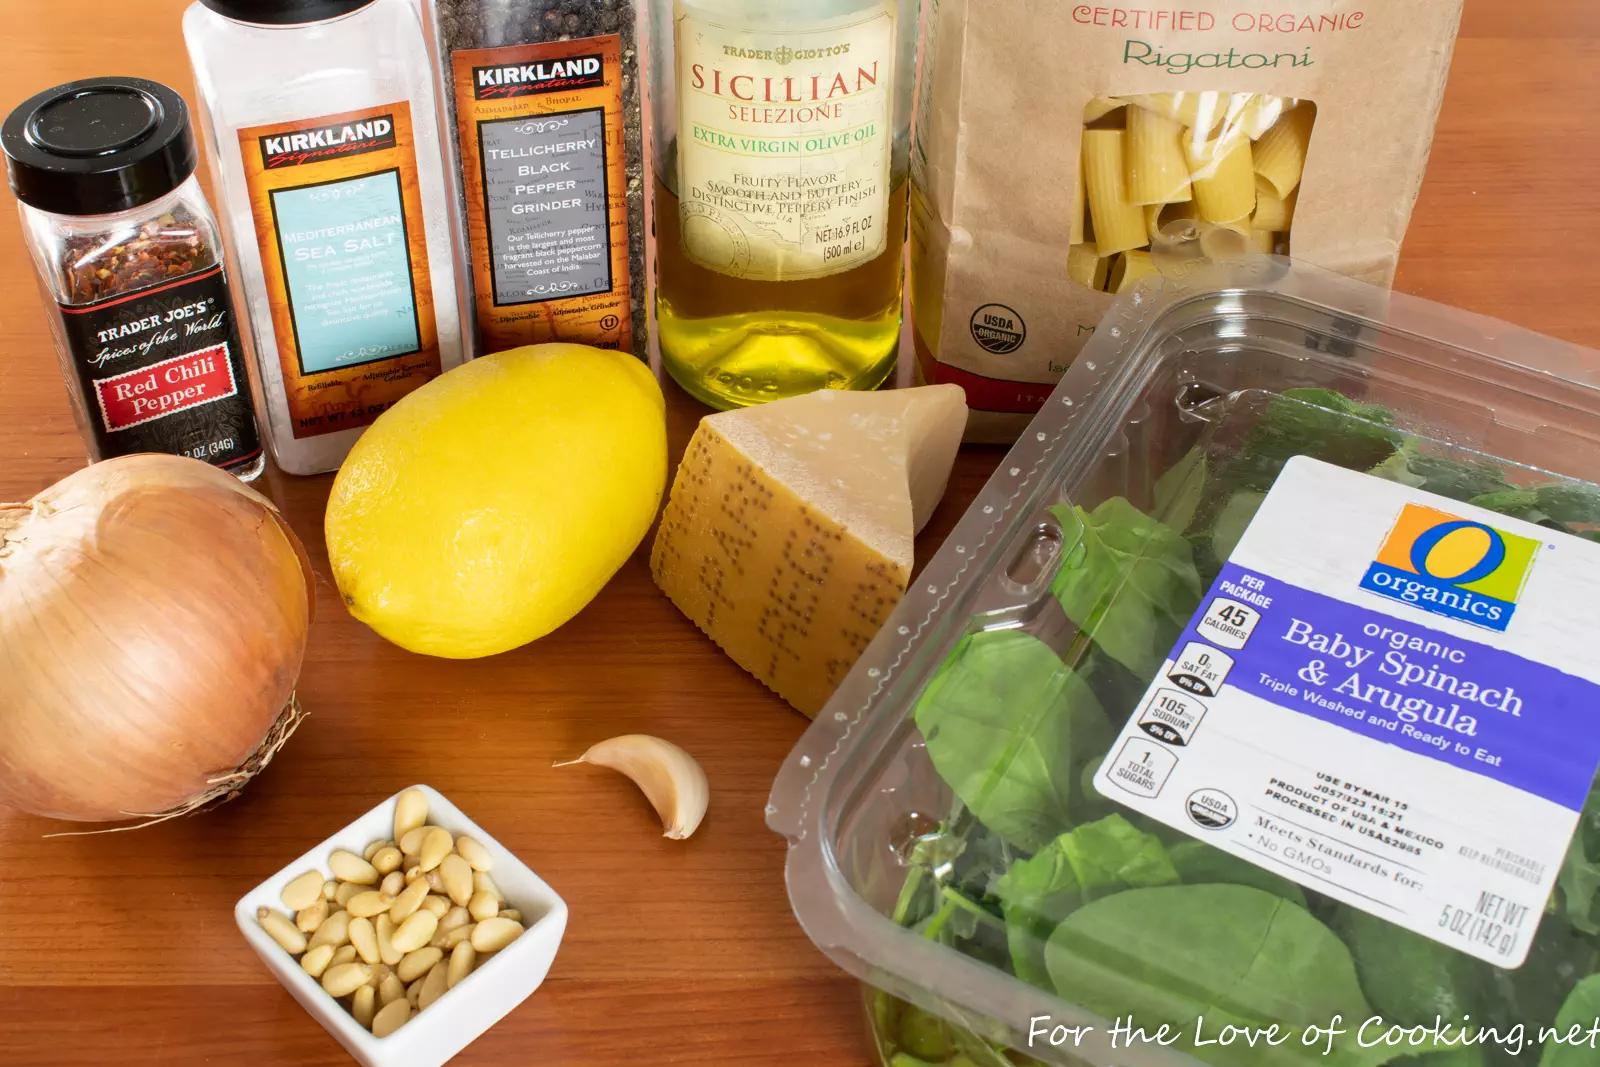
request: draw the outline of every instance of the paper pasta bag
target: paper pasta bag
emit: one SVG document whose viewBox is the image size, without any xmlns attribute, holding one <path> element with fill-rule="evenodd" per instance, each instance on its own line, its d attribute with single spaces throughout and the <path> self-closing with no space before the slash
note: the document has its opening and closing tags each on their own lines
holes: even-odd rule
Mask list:
<svg viewBox="0 0 1600 1067">
<path fill-rule="evenodd" d="M 1389 285 L 1427 159 L 1462 7 L 1461 0 L 1293 0 L 1273 5 L 1225 0 L 1194 8 L 1125 7 L 1023 0 L 930 0 L 926 7 L 915 148 L 912 155 L 911 288 L 918 380 L 964 385 L 972 411 L 968 440 L 1008 442 L 1018 435 L 1082 347 L 1116 294 L 1194 254 L 1197 234 L 1214 257 L 1250 248 L 1296 257 L 1374 284 Z"/>
</svg>

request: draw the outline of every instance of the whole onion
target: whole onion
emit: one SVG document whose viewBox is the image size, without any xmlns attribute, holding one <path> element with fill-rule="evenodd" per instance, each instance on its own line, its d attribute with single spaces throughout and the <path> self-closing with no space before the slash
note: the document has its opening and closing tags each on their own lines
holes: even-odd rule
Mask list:
<svg viewBox="0 0 1600 1067">
<path fill-rule="evenodd" d="M 133 455 L 101 462 L 70 475 L 23 504 L 0 504 L 0 802 L 35 814 L 80 821 L 167 817 L 231 796 L 270 759 L 301 717 L 292 695 L 304 654 L 314 600 L 311 569 L 298 540 L 270 502 L 222 471 L 198 461 L 163 455 Z"/>
</svg>

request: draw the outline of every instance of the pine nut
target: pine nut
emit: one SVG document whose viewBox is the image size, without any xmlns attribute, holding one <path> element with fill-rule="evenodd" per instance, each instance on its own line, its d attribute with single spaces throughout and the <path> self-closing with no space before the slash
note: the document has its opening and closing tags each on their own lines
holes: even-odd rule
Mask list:
<svg viewBox="0 0 1600 1067">
<path fill-rule="evenodd" d="M 406 885 L 403 873 L 398 869 L 387 874 L 380 885 L 380 891 L 394 898 L 398 897 Z"/>
<path fill-rule="evenodd" d="M 329 902 L 333 902 L 336 898 L 336 894 L 339 883 L 336 879 L 329 879 L 323 882 L 322 889 L 322 895 L 323 899 Z"/>
<path fill-rule="evenodd" d="M 363 961 L 369 965 L 380 963 L 381 959 L 374 926 L 369 918 L 359 916 L 352 919 L 349 928 L 350 941 Z"/>
<path fill-rule="evenodd" d="M 375 931 L 378 942 L 381 962 L 391 967 L 397 965 L 403 957 L 403 953 L 393 947 L 392 938 L 396 926 L 389 914 L 382 914 L 377 917 L 375 924 Z"/>
<path fill-rule="evenodd" d="M 439 932 L 446 932 L 465 925 L 469 925 L 474 921 L 466 908 L 457 906 L 451 908 L 439 921 Z"/>
<path fill-rule="evenodd" d="M 438 998 L 448 991 L 448 969 L 446 964 L 441 961 L 434 966 L 425 979 L 419 998 L 418 1009 L 424 1010 L 431 1006 Z"/>
<path fill-rule="evenodd" d="M 372 885 L 378 883 L 379 877 L 377 870 L 363 858 L 345 850 L 336 850 L 330 857 L 329 864 L 334 875 L 342 881 L 362 885 Z"/>
<path fill-rule="evenodd" d="M 347 944 L 337 948 L 330 961 L 330 967 L 356 962 L 358 953 L 352 944 Z"/>
<path fill-rule="evenodd" d="M 510 919 L 519 923 L 523 922 L 522 914 L 520 910 L 512 909 L 504 909 L 499 914 L 500 917 Z"/>
<path fill-rule="evenodd" d="M 296 926 L 304 933 L 311 934 L 317 929 L 330 913 L 331 909 L 329 901 L 321 899 L 319 886 L 319 895 L 317 900 L 310 906 L 298 912 L 295 922 Z"/>
<path fill-rule="evenodd" d="M 454 840 L 450 833 L 442 828 L 433 827 L 428 829 L 422 841 L 420 854 L 421 865 L 424 871 L 433 871 L 452 850 L 454 846 Z"/>
<path fill-rule="evenodd" d="M 340 907 L 348 908 L 349 901 L 357 895 L 367 891 L 369 887 L 363 884 L 351 882 L 342 882 L 336 892 L 335 901 Z"/>
<path fill-rule="evenodd" d="M 367 862 L 371 863 L 373 857 L 379 850 L 385 846 L 386 842 L 380 840 L 370 842 L 363 852 L 363 857 Z"/>
<path fill-rule="evenodd" d="M 330 964 L 335 950 L 333 946 L 325 944 L 310 949 L 301 957 L 301 966 L 311 977 L 319 979 Z"/>
<path fill-rule="evenodd" d="M 407 991 L 407 1001 L 412 1008 L 413 1014 L 417 1010 L 417 1006 L 423 986 L 426 978 L 419 978 L 408 986 Z"/>
<path fill-rule="evenodd" d="M 469 941 L 474 928 L 473 924 L 453 929 L 444 934 L 440 947 L 448 951 L 453 950 L 456 946 L 465 941 Z"/>
<path fill-rule="evenodd" d="M 309 907 L 321 897 L 323 878 L 319 871 L 309 870 L 291 880 L 281 891 L 280 898 L 283 904 L 292 912 L 299 912 Z"/>
<path fill-rule="evenodd" d="M 516 940 L 525 930 L 520 923 L 501 917 L 497 917 L 480 922 L 474 926 L 470 941 L 474 949 L 480 952 L 491 952 L 500 950 Z"/>
<path fill-rule="evenodd" d="M 394 831 L 396 840 L 401 839 L 404 835 L 426 823 L 428 814 L 428 798 L 420 789 L 412 787 L 402 792 L 396 800 L 394 819 Z"/>
<path fill-rule="evenodd" d="M 457 838 L 455 843 L 456 851 L 471 867 L 474 871 L 487 873 L 493 869 L 493 859 L 488 849 L 473 838 L 463 836 Z"/>
<path fill-rule="evenodd" d="M 499 903 L 496 895 L 481 890 L 474 893 L 468 904 L 469 915 L 475 922 L 496 917 L 499 913 Z"/>
<path fill-rule="evenodd" d="M 473 894 L 473 869 L 464 858 L 458 855 L 449 855 L 441 862 L 438 871 L 446 893 L 455 905 L 464 906 L 469 902 Z"/>
<path fill-rule="evenodd" d="M 353 962 L 329 967 L 322 977 L 321 983 L 324 990 L 336 998 L 350 995 L 367 984 L 370 973 L 365 963 Z"/>
<path fill-rule="evenodd" d="M 403 983 L 409 983 L 426 975 L 443 957 L 443 952 L 440 948 L 425 947 L 407 954 L 397 967 L 395 973 Z"/>
<path fill-rule="evenodd" d="M 427 882 L 432 892 L 442 895 L 446 895 L 446 888 L 439 870 L 435 869 L 424 873 L 423 877 Z"/>
<path fill-rule="evenodd" d="M 372 856 L 369 861 L 381 875 L 387 875 L 395 871 L 400 867 L 403 857 L 399 849 L 389 845 L 385 845 Z"/>
<path fill-rule="evenodd" d="M 447 898 L 430 894 L 425 898 L 420 906 L 421 910 L 425 910 L 432 913 L 436 919 L 441 918 L 450 910 L 451 904 Z"/>
<path fill-rule="evenodd" d="M 308 949 L 305 934 L 284 916 L 265 907 L 260 907 L 257 912 L 258 922 L 274 941 L 292 955 L 298 955 Z"/>
<path fill-rule="evenodd" d="M 408 856 L 420 856 L 422 842 L 431 828 L 424 826 L 418 826 L 408 831 L 398 839 L 397 843 L 402 853 Z"/>
<path fill-rule="evenodd" d="M 469 942 L 464 941 L 456 946 L 452 953 L 448 964 L 447 975 L 447 988 L 452 989 L 471 973 L 476 963 L 476 951 Z"/>
<path fill-rule="evenodd" d="M 372 1023 L 372 1034 L 378 1038 L 386 1038 L 406 1024 L 410 1017 L 411 1006 L 403 996 L 388 1003 L 375 1016 Z"/>
<path fill-rule="evenodd" d="M 355 895 L 346 903 L 346 908 L 354 918 L 369 918 L 388 911 L 394 903 L 394 898 L 378 891 L 369 890 Z"/>
<path fill-rule="evenodd" d="M 356 990 L 351 1008 L 351 1012 L 355 1019 L 365 1028 L 370 1028 L 376 1014 L 376 994 L 372 986 L 368 985 Z"/>
<path fill-rule="evenodd" d="M 428 885 L 420 879 L 410 883 L 395 900 L 389 911 L 391 919 L 398 925 L 408 919 L 420 906 L 429 893 Z"/>
<path fill-rule="evenodd" d="M 397 1000 L 404 1000 L 406 996 L 406 986 L 395 974 L 390 974 L 380 985 L 377 994 L 380 1006 L 386 1006 Z"/>
<path fill-rule="evenodd" d="M 504 903 L 507 899 L 487 872 L 478 871 L 474 875 L 474 883 L 475 891 L 491 893 L 499 901 Z"/>
<path fill-rule="evenodd" d="M 311 947 L 323 944 L 329 944 L 337 948 L 348 942 L 348 932 L 351 916 L 342 910 L 330 914 L 326 920 L 318 927 L 310 940 Z"/>
<path fill-rule="evenodd" d="M 426 945 L 437 930 L 437 918 L 432 912 L 418 909 L 398 927 L 391 940 L 394 947 L 402 952 L 411 952 Z"/>
</svg>

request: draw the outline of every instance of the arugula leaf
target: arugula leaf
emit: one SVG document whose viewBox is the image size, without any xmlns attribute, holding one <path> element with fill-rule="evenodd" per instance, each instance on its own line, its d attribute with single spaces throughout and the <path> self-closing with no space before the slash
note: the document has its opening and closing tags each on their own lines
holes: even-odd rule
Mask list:
<svg viewBox="0 0 1600 1067">
<path fill-rule="evenodd" d="M 1125 889 L 1174 884 L 1180 879 L 1159 839 L 1136 828 L 1122 816 L 1114 814 L 1062 835 L 1030 859 L 1014 863 L 994 887 L 1006 919 L 1013 969 L 1019 978 L 1046 989 L 1052 988 L 1044 960 L 1045 944 L 1060 921 L 1082 904 Z"/>
<path fill-rule="evenodd" d="M 1241 1046 L 1193 1046 L 1197 1018 L 1204 1016 L 1207 1032 L 1213 1035 L 1225 1025 L 1261 1027 L 1275 1023 L 1298 1034 L 1311 1025 L 1326 1026 L 1334 1016 L 1364 1020 L 1373 1014 L 1361 990 L 1349 952 L 1333 932 L 1300 906 L 1258 889 L 1236 885 L 1181 885 L 1125 891 L 1088 904 L 1071 913 L 1057 928 L 1046 946 L 1046 965 L 1058 995 L 1110 1018 L 1131 1013 L 1146 1027 L 1168 1023 L 1185 1034 L 1179 1045 L 1201 1059 L 1229 1067 L 1277 1067 L 1296 1065 L 1330 1067 L 1370 1067 L 1394 1058 L 1395 1050 L 1359 1049 L 1351 1036 L 1336 1043 L 1331 1056 L 1292 1039 L 1275 1048 Z"/>
<path fill-rule="evenodd" d="M 1168 854 L 1182 882 L 1186 884 L 1222 883 L 1252 886 L 1301 906 L 1306 907 L 1305 894 L 1296 884 L 1268 870 L 1198 840 L 1190 839 L 1169 847 Z"/>
<path fill-rule="evenodd" d="M 1489 460 L 1478 460 L 1467 463 L 1443 457 L 1414 454 L 1408 456 L 1407 465 L 1412 474 L 1422 479 L 1417 487 L 1464 503 L 1478 496 L 1516 488 L 1504 479 L 1501 469 Z"/>
<path fill-rule="evenodd" d="M 1589 1047 L 1586 1038 L 1577 1044 L 1557 1044 L 1554 1040 L 1555 1035 L 1565 1036 L 1575 1025 L 1585 1032 L 1600 1019 L 1600 973 L 1581 980 L 1572 990 L 1555 1018 L 1552 1039 L 1546 1041 L 1538 1067 L 1593 1067 L 1600 1058 L 1600 1053 Z"/>
<path fill-rule="evenodd" d="M 1484 966 L 1465 954 L 1353 907 L 1341 906 L 1329 920 L 1332 928 L 1348 946 L 1361 984 L 1374 1009 L 1387 1020 L 1407 1026 L 1432 1023 L 1437 1016 L 1456 1021 L 1478 1012 L 1478 975 Z"/>
<path fill-rule="evenodd" d="M 1245 531 L 1266 498 L 1266 493 L 1249 490 L 1241 490 L 1232 495 L 1214 521 L 1211 540 L 1211 549 L 1219 564 L 1224 563 L 1231 555 Z"/>
<path fill-rule="evenodd" d="M 1050 587 L 1069 619 L 1103 651 L 1143 680 L 1153 677 L 1201 601 L 1202 591 L 1188 542 L 1172 528 L 1149 517 L 1119 496 L 1105 501 L 1091 513 L 1063 504 L 1050 509 L 1066 529 L 1082 523 L 1082 539 L 1064 561 Z"/>
<path fill-rule="evenodd" d="M 1403 447 L 1366 473 L 1376 477 L 1413 487 L 1422 487 L 1428 480 L 1423 476 L 1414 472 L 1411 467 L 1411 457 Z"/>
<path fill-rule="evenodd" d="M 1537 507 L 1556 522 L 1588 524 L 1600 523 L 1600 492 L 1593 487 L 1574 483 L 1554 483 L 1538 487 L 1534 492 L 1537 499 Z"/>
<path fill-rule="evenodd" d="M 1267 492 L 1291 456 L 1305 455 L 1354 470 L 1369 471 L 1383 463 L 1400 446 L 1401 435 L 1392 428 L 1393 414 L 1383 406 L 1359 403 L 1329 388 L 1291 388 L 1269 402 L 1235 458 L 1227 465 L 1227 478 L 1236 488 Z"/>
<path fill-rule="evenodd" d="M 1171 529 L 1182 532 L 1189 527 L 1204 495 L 1207 472 L 1207 460 L 1203 449 L 1197 445 L 1159 478 L 1154 486 L 1154 514 Z"/>
<path fill-rule="evenodd" d="M 918 701 L 913 716 L 925 739 L 927 753 L 941 777 L 982 823 L 1015 846 L 1029 850 L 1040 848 L 1071 826 L 1075 719 L 1104 719 L 1089 687 L 1044 642 L 1016 629 L 974 632 L 960 641 Z"/>
<path fill-rule="evenodd" d="M 1557 880 L 1557 889 L 1551 896 L 1547 909 L 1559 914 L 1576 929 L 1587 934 L 1600 934 L 1600 879 L 1600 779 L 1592 785 Z"/>
</svg>

